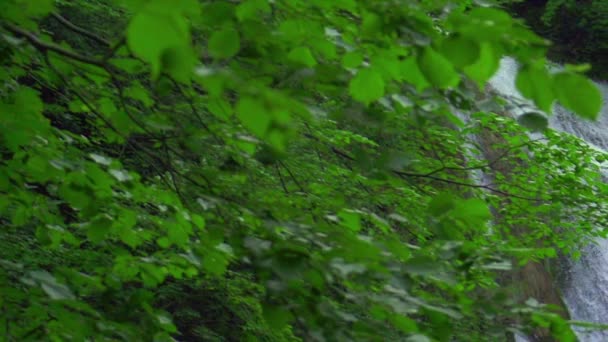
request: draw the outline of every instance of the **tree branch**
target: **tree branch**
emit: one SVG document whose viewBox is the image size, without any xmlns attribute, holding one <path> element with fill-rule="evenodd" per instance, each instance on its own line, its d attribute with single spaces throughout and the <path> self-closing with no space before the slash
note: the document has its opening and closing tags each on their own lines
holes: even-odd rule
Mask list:
<svg viewBox="0 0 608 342">
<path fill-rule="evenodd" d="M 85 63 L 101 67 L 106 69 L 107 65 L 103 61 L 85 56 L 72 51 L 67 50 L 55 44 L 45 42 L 41 40 L 34 34 L 10 23 L 5 23 L 1 25 L 7 30 L 17 36 L 24 38 L 32 44 L 38 50 L 43 53 L 50 51 L 54 52 L 66 57 Z"/>
<path fill-rule="evenodd" d="M 66 27 L 74 32 L 78 33 L 84 36 L 105 46 L 106 47 L 110 47 L 111 43 L 103 38 L 98 36 L 91 32 L 74 24 L 64 17 L 57 13 L 52 13 L 51 16 Z"/>
<path fill-rule="evenodd" d="M 394 170 L 390 170 L 394 173 L 400 176 L 404 177 L 413 177 L 426 178 L 441 182 L 447 183 L 448 184 L 464 186 L 472 188 L 478 188 L 483 189 L 499 194 L 510 197 L 526 200 L 533 201 L 537 201 L 539 198 L 533 198 L 522 196 L 517 195 L 499 190 L 492 187 L 488 185 L 467 183 L 438 177 L 421 174 L 410 173 Z"/>
<path fill-rule="evenodd" d="M 275 167 L 278 173 L 281 185 L 285 193 L 288 194 L 289 192 L 287 188 L 282 175 L 280 169 L 278 165 L 275 165 Z"/>
<path fill-rule="evenodd" d="M 301 192 L 306 192 L 302 186 L 300 184 L 297 179 L 291 171 L 285 164 L 284 162 L 280 161 L 279 160 L 279 164 L 287 171 L 289 175 L 292 179 L 296 185 L 297 185 Z"/>
<path fill-rule="evenodd" d="M 533 198 L 522 196 L 517 195 L 496 189 L 488 185 L 467 183 L 434 176 L 430 174 L 425 174 L 411 173 L 392 169 L 391 172 L 401 177 L 420 178 L 425 178 L 449 184 L 456 185 L 464 186 L 472 188 L 478 188 L 487 190 L 491 192 L 515 198 L 532 201 L 537 201 L 539 198 Z M 344 152 L 334 147 L 331 147 L 332 151 L 338 155 L 349 160 L 354 161 L 355 159 L 351 156 Z"/>
<path fill-rule="evenodd" d="M 430 176 L 439 172 L 448 170 L 455 171 L 467 171 L 478 170 L 487 168 L 491 168 L 491 167 L 502 159 L 508 156 L 513 150 L 530 145 L 531 143 L 543 140 L 547 140 L 543 136 L 542 138 L 534 139 L 517 145 L 511 146 L 508 148 L 496 158 L 485 164 L 476 166 L 464 167 L 455 167 L 443 166 L 439 168 L 424 174 L 426 176 Z"/>
</svg>

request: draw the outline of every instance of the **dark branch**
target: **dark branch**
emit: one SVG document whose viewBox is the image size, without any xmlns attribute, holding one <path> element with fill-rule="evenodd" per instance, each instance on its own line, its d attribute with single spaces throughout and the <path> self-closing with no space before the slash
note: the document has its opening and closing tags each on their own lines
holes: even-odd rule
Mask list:
<svg viewBox="0 0 608 342">
<path fill-rule="evenodd" d="M 297 185 L 301 192 L 305 192 L 304 188 L 301 185 L 297 179 L 291 171 L 285 164 L 284 162 L 280 161 L 279 162 L 283 168 L 287 171 L 289 175 L 292 179 L 296 185 Z"/>
<path fill-rule="evenodd" d="M 57 45 L 40 40 L 36 35 L 28 31 L 22 29 L 12 24 L 5 23 L 1 25 L 7 30 L 17 36 L 24 38 L 32 44 L 38 50 L 43 53 L 50 51 L 54 52 L 66 57 L 88 64 L 99 66 L 105 69 L 106 65 L 103 61 L 85 56 L 65 49 Z"/>
<path fill-rule="evenodd" d="M 279 167 L 277 166 L 279 165 L 275 165 L 275 167 L 278 173 L 281 185 L 285 193 L 288 194 L 289 192 L 287 188 L 282 175 Z"/>
<path fill-rule="evenodd" d="M 543 138 L 534 139 L 517 145 L 511 146 L 498 156 L 489 162 L 485 164 L 481 165 L 466 167 L 455 167 L 443 166 L 439 168 L 424 174 L 426 176 L 430 176 L 437 173 L 448 170 L 453 171 L 466 171 L 479 170 L 489 168 L 493 166 L 498 162 L 509 155 L 513 150 L 523 147 L 528 146 L 532 143 L 547 139 L 543 137 Z"/>
<path fill-rule="evenodd" d="M 488 185 L 467 183 L 443 178 L 437 177 L 427 173 L 425 174 L 411 173 L 403 171 L 395 170 L 389 170 L 393 173 L 401 177 L 418 178 L 425 178 L 449 184 L 469 187 L 472 188 L 478 188 L 487 190 L 491 192 L 515 198 L 532 201 L 537 201 L 537 198 L 533 198 L 522 196 L 517 195 L 496 189 Z M 341 157 L 353 161 L 356 159 L 340 150 L 332 146 L 332 151 Z"/>
<path fill-rule="evenodd" d="M 66 27 L 71 30 L 84 36 L 105 46 L 106 47 L 110 47 L 111 43 L 103 38 L 98 36 L 91 32 L 74 24 L 68 20 L 64 17 L 57 13 L 52 13 L 51 16 Z"/>
<path fill-rule="evenodd" d="M 404 177 L 411 177 L 426 178 L 437 181 L 449 184 L 469 187 L 472 188 L 478 188 L 488 190 L 488 191 L 506 196 L 526 200 L 533 201 L 537 201 L 539 198 L 533 198 L 522 196 L 517 195 L 499 190 L 492 187 L 488 185 L 467 183 L 428 175 L 422 174 L 409 173 L 395 170 L 391 170 L 394 174 Z"/>
</svg>

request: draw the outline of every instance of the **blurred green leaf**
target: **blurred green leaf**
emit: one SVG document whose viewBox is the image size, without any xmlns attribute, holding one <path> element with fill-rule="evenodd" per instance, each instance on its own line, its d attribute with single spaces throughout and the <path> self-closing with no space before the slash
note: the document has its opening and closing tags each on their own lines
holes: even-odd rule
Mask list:
<svg viewBox="0 0 608 342">
<path fill-rule="evenodd" d="M 451 88 L 456 86 L 460 83 L 460 78 L 454 69 L 454 65 L 450 61 L 430 47 L 428 47 L 423 49 L 417 60 L 420 69 L 430 84 L 438 88 L 443 89 Z"/>
<path fill-rule="evenodd" d="M 385 84 L 381 76 L 373 69 L 365 68 L 359 70 L 353 79 L 349 82 L 349 92 L 354 99 L 368 105 L 372 102 L 377 100 L 384 95 L 385 89 Z"/>
<path fill-rule="evenodd" d="M 575 112 L 581 116 L 587 119 L 595 120 L 598 116 L 602 107 L 602 96 L 598 88 L 590 81 L 581 75 L 569 72 L 562 72 L 554 76 L 554 81 L 557 98 L 563 106 Z"/>
<path fill-rule="evenodd" d="M 235 29 L 230 27 L 227 27 L 213 33 L 209 39 L 208 44 L 208 48 L 209 54 L 213 57 L 217 59 L 224 59 L 232 57 L 236 55 L 240 49 L 240 40 L 239 33 Z"/>
</svg>

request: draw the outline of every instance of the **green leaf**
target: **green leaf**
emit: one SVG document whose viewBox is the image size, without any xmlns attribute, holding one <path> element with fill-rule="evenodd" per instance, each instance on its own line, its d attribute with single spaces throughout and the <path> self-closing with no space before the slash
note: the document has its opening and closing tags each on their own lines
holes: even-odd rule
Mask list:
<svg viewBox="0 0 608 342">
<path fill-rule="evenodd" d="M 137 223 L 137 213 L 131 210 L 123 209 L 117 219 L 113 224 L 112 229 L 114 231 L 118 231 L 118 235 L 121 241 L 133 248 L 138 246 L 141 242 L 137 235 L 134 228 Z"/>
<path fill-rule="evenodd" d="M 118 234 L 121 241 L 132 248 L 136 248 L 141 242 L 136 233 L 136 232 L 131 229 L 121 229 Z"/>
<path fill-rule="evenodd" d="M 360 69 L 354 78 L 350 81 L 349 88 L 349 92 L 354 99 L 367 105 L 383 96 L 385 91 L 385 85 L 381 75 L 372 69 L 366 68 L 364 69 Z"/>
<path fill-rule="evenodd" d="M 133 73 L 140 72 L 143 68 L 144 64 L 139 60 L 134 58 L 123 58 L 117 59 L 119 58 L 111 59 L 110 58 L 110 63 L 115 66 L 129 73 Z"/>
<path fill-rule="evenodd" d="M 321 39 L 316 40 L 310 44 L 311 48 L 319 55 L 324 58 L 329 60 L 337 58 L 337 50 L 336 46 L 331 40 L 325 39 L 319 38 Z"/>
<path fill-rule="evenodd" d="M 450 19 L 458 31 L 470 38 L 479 41 L 500 41 L 506 35 L 511 33 L 514 19 L 506 12 L 497 8 L 480 6 L 473 6 L 473 8 L 465 14 L 458 11 L 454 11 Z"/>
<path fill-rule="evenodd" d="M 553 91 L 553 84 L 552 77 L 544 67 L 543 65 L 531 64 L 523 67 L 519 72 L 516 78 L 516 86 L 523 96 L 533 100 L 538 108 L 546 112 L 550 112 L 551 106 L 555 99 L 555 95 Z"/>
<path fill-rule="evenodd" d="M 28 116 L 32 117 L 37 116 L 42 113 L 44 107 L 43 103 L 39 97 L 37 91 L 31 88 L 27 87 L 20 87 L 14 95 L 14 102 L 18 107 L 21 112 Z"/>
<path fill-rule="evenodd" d="M 528 129 L 533 132 L 541 132 L 547 129 L 548 125 L 548 118 L 544 114 L 536 112 L 528 112 L 519 116 L 517 119 L 520 124 Z"/>
<path fill-rule="evenodd" d="M 420 69 L 425 77 L 431 85 L 441 89 L 445 89 L 454 87 L 458 85 L 460 81 L 460 77 L 455 70 L 454 66 L 451 62 L 431 48 L 427 46 L 418 57 L 417 61 Z"/>
<path fill-rule="evenodd" d="M 409 83 L 415 86 L 418 91 L 422 91 L 429 87 L 430 85 L 422 72 L 419 67 L 415 57 L 411 56 L 400 63 L 400 78 Z"/>
<path fill-rule="evenodd" d="M 205 2 L 203 6 L 202 15 L 203 24 L 207 25 L 211 27 L 221 25 L 227 22 L 231 22 L 235 16 L 235 5 L 231 3 L 225 2 Z M 249 12 L 244 14 L 250 14 Z"/>
<path fill-rule="evenodd" d="M 189 230 L 184 227 L 184 225 L 176 224 L 168 227 L 168 232 L 167 236 L 170 242 L 178 246 L 185 246 L 188 241 L 189 237 Z"/>
<path fill-rule="evenodd" d="M 156 241 L 159 247 L 164 248 L 168 248 L 171 244 L 171 243 L 167 237 L 161 237 L 156 240 Z"/>
<path fill-rule="evenodd" d="M 208 44 L 208 51 L 210 55 L 214 58 L 219 59 L 224 59 L 232 57 L 238 53 L 240 49 L 240 39 L 239 34 L 234 28 L 230 27 L 226 27 L 222 29 L 213 33 L 209 39 Z"/>
<path fill-rule="evenodd" d="M 409 333 L 414 332 L 418 330 L 418 328 L 415 321 L 403 315 L 391 315 L 389 319 L 390 319 L 391 323 L 395 326 L 400 330 L 404 332 Z"/>
<path fill-rule="evenodd" d="M 72 207 L 80 209 L 84 209 L 91 204 L 91 198 L 89 191 L 89 189 L 72 183 L 64 183 L 59 189 L 59 193 L 61 197 L 67 201 Z"/>
<path fill-rule="evenodd" d="M 301 64 L 307 67 L 314 67 L 317 63 L 309 48 L 300 46 L 295 48 L 291 50 L 287 57 L 291 61 L 296 63 Z"/>
<path fill-rule="evenodd" d="M 492 218 L 492 215 L 489 210 L 488 206 L 482 199 L 476 198 L 471 198 L 463 202 L 459 202 L 456 208 L 458 214 L 466 217 L 471 218 L 483 220 L 488 220 Z"/>
<path fill-rule="evenodd" d="M 429 213 L 435 216 L 439 216 L 444 214 L 453 209 L 456 205 L 460 199 L 453 194 L 449 193 L 441 193 L 433 197 L 428 206 Z"/>
<path fill-rule="evenodd" d="M 245 127 L 260 138 L 264 137 L 270 125 L 272 119 L 271 115 L 261 102 L 251 97 L 247 97 L 240 99 L 236 106 L 236 113 L 238 118 Z"/>
<path fill-rule="evenodd" d="M 245 0 L 239 4 L 236 8 L 236 14 L 237 18 L 241 21 L 253 19 L 259 19 L 261 15 L 269 13 L 271 10 L 271 8 L 268 0 Z"/>
<path fill-rule="evenodd" d="M 600 90 L 589 80 L 583 76 L 575 73 L 567 72 L 562 72 L 554 76 L 554 87 L 559 101 L 564 107 L 569 109 L 587 119 L 596 120 L 602 107 L 602 96 Z"/>
<path fill-rule="evenodd" d="M 111 217 L 103 215 L 90 222 L 87 228 L 87 236 L 92 243 L 98 243 L 104 240 L 111 229 L 112 225 L 112 221 Z"/>
<path fill-rule="evenodd" d="M 465 200 L 457 200 L 450 212 L 448 218 L 452 221 L 457 221 L 465 223 L 466 227 L 465 229 L 469 231 L 486 232 L 487 224 L 492 217 L 492 215 L 488 207 L 488 205 L 484 200 L 477 198 L 472 198 Z M 450 220 L 446 220 L 447 222 L 441 222 L 436 226 L 438 236 L 440 236 L 452 239 L 458 238 L 462 238 L 463 229 L 454 229 L 453 224 L 450 224 Z"/>
<path fill-rule="evenodd" d="M 20 86 L 13 95 L 12 103 L 0 103 L 0 135 L 6 147 L 13 151 L 17 151 L 20 147 L 28 144 L 38 135 L 44 136 L 49 132 L 50 126 L 49 121 L 41 114 L 44 108 L 44 104 L 41 100 L 36 90 L 28 87 Z"/>
<path fill-rule="evenodd" d="M 452 35 L 441 42 L 438 51 L 444 56 L 457 68 L 463 68 L 476 62 L 480 57 L 481 49 L 478 43 L 459 35 Z"/>
<path fill-rule="evenodd" d="M 124 90 L 125 96 L 126 96 L 139 101 L 146 107 L 150 107 L 155 103 L 150 97 L 149 92 L 138 82 L 133 82 L 130 87 L 129 87 Z"/>
<path fill-rule="evenodd" d="M 233 109 L 229 102 L 222 98 L 214 98 L 208 100 L 206 104 L 207 109 L 215 116 L 221 119 L 228 119 L 232 114 Z"/>
<path fill-rule="evenodd" d="M 16 226 L 21 226 L 28 222 L 31 216 L 31 210 L 25 206 L 18 206 L 16 210 L 14 210 L 11 219 L 11 223 Z"/>
<path fill-rule="evenodd" d="M 26 19 L 41 18 L 53 11 L 55 2 L 54 0 L 41 0 L 37 1 L 21 0 L 9 0 L 4 4 L 0 4 L 0 18 L 7 18 L 14 22 L 25 23 L 30 27 L 30 22 Z"/>
<path fill-rule="evenodd" d="M 301 43 L 306 37 L 310 35 L 311 23 L 301 19 L 287 19 L 289 20 L 282 21 L 278 28 L 278 30 L 284 39 L 288 40 L 294 43 Z"/>
<path fill-rule="evenodd" d="M 381 74 L 381 75 L 385 81 L 394 80 L 401 80 L 401 75 L 400 62 L 398 56 L 390 51 L 381 51 L 371 56 L 369 63 L 374 66 L 374 70 Z"/>
<path fill-rule="evenodd" d="M 565 66 L 565 70 L 569 72 L 578 73 L 584 73 L 590 71 L 592 68 L 591 64 L 587 63 L 583 63 L 585 64 L 572 65 L 574 64 L 566 64 Z"/>
<path fill-rule="evenodd" d="M 338 216 L 341 220 L 341 224 L 345 227 L 355 232 L 358 232 L 361 228 L 361 221 L 360 214 L 357 212 L 350 210 L 343 210 L 338 213 Z"/>
<path fill-rule="evenodd" d="M 342 65 L 347 68 L 356 68 L 360 66 L 363 61 L 363 56 L 360 52 L 356 51 L 352 51 L 343 55 L 342 60 Z"/>
<path fill-rule="evenodd" d="M 201 216 L 196 214 L 192 214 L 191 217 L 192 222 L 196 227 L 200 229 L 204 229 L 206 224 L 205 219 Z"/>
<path fill-rule="evenodd" d="M 140 12 L 132 19 L 128 26 L 126 34 L 128 47 L 135 55 L 150 64 L 153 77 L 157 77 L 161 70 L 163 54 L 169 49 L 176 49 L 172 57 L 178 56 L 181 52 L 184 56 L 190 53 L 186 51 L 180 51 L 190 49 L 190 36 L 188 24 L 183 17 L 171 12 L 161 12 L 148 9 Z M 171 61 L 172 65 L 179 64 L 179 61 Z"/>
<path fill-rule="evenodd" d="M 275 331 L 281 331 L 293 318 L 292 314 L 287 310 L 281 307 L 270 305 L 265 304 L 263 307 L 263 315 L 268 325 L 268 327 Z"/>
<path fill-rule="evenodd" d="M 500 66 L 500 60 L 501 56 L 497 53 L 491 45 L 487 43 L 482 43 L 480 46 L 479 58 L 474 64 L 466 66 L 464 69 L 465 74 L 470 78 L 477 83 L 481 90 L 487 81 L 496 73 Z"/>
<path fill-rule="evenodd" d="M 376 36 L 381 31 L 382 27 L 382 20 L 378 14 L 371 12 L 365 12 L 363 16 L 363 20 L 361 24 L 361 31 L 365 36 L 372 37 Z"/>
<path fill-rule="evenodd" d="M 174 80 L 188 84 L 192 75 L 193 75 L 194 67 L 197 63 L 197 59 L 190 47 L 169 47 L 162 52 L 161 61 L 162 70 L 173 77 Z"/>
<path fill-rule="evenodd" d="M 51 0 L 40 0 L 33 2 L 26 0 L 17 0 L 22 6 L 26 4 L 26 10 L 24 11 L 26 15 L 33 17 L 42 17 L 47 15 L 54 10 L 55 1 Z"/>
<path fill-rule="evenodd" d="M 204 270 L 210 274 L 218 276 L 223 275 L 226 271 L 229 264 L 229 261 L 226 255 L 222 252 L 216 249 L 213 249 L 206 252 L 203 258 L 201 265 Z"/>
</svg>

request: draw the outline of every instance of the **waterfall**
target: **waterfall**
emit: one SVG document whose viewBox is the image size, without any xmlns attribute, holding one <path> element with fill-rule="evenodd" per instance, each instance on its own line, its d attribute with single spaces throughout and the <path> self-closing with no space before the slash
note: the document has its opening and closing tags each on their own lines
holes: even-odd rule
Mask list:
<svg viewBox="0 0 608 342">
<path fill-rule="evenodd" d="M 573 320 L 608 324 L 608 240 L 600 239 L 597 243 L 586 247 L 582 252 L 582 257 L 578 261 L 566 260 L 563 271 L 566 275 L 560 285 L 568 309 Z M 550 126 L 554 129 L 572 134 L 584 140 L 592 146 L 608 152 L 608 84 L 596 83 L 602 93 L 604 100 L 604 105 L 600 117 L 594 122 L 582 119 L 556 104 L 553 109 L 553 115 L 549 118 Z M 523 99 L 515 87 L 515 77 L 518 67 L 517 63 L 512 58 L 506 58 L 501 61 L 501 66 L 498 72 L 490 81 L 490 85 L 502 95 L 508 98 Z M 578 338 L 584 342 L 593 342 L 608 341 L 608 331 L 600 331 L 588 332 L 575 328 Z M 604 176 L 608 178 L 608 170 L 604 170 Z M 529 104 L 531 101 L 523 101 Z"/>
</svg>

